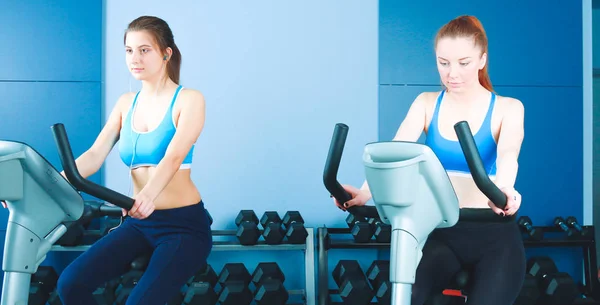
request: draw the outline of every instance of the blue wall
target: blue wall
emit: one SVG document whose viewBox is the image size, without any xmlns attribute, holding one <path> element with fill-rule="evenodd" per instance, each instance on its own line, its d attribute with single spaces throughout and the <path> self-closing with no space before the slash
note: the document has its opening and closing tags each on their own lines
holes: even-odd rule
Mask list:
<svg viewBox="0 0 600 305">
<path fill-rule="evenodd" d="M 596 236 L 600 236 L 600 152 L 600 120 L 600 0 L 592 0 L 592 6 L 593 8 L 591 14 L 592 22 L 592 52 L 593 72 L 592 91 L 593 101 L 592 110 L 593 108 L 592 116 L 593 126 L 592 130 L 593 138 L 592 148 L 593 152 L 593 181 L 592 185 L 593 191 L 593 223 L 596 230 Z M 597 257 L 600 258 L 600 246 L 597 246 Z"/>
<path fill-rule="evenodd" d="M 78 155 L 84 152 L 93 142 L 101 127 L 101 64 L 102 2 L 69 0 L 53 1 L 29 1 L 5 0 L 0 2 L 0 35 L 3 39 L 3 46 L 0 50 L 0 57 L 2 64 L 0 71 L 0 106 L 2 117 L 0 124 L 0 139 L 25 142 L 34 148 L 58 169 L 62 171 L 50 128 L 52 124 L 60 122 L 64 123 L 71 141 L 74 154 Z M 54 253 L 48 256 L 47 264 L 55 264 L 59 270 L 69 259 L 65 257 L 70 255 Z M 0 208 L 0 235 L 5 236 L 8 211 Z M 101 172 L 89 178 L 95 182 L 100 182 Z"/>
<path fill-rule="evenodd" d="M 515 187 L 524 195 L 520 215 L 528 215 L 536 225 L 551 225 L 555 216 L 574 216 L 583 221 L 583 184 L 582 73 L 582 3 L 575 1 L 547 1 L 542 5 L 537 1 L 491 1 L 484 2 L 472 0 L 449 4 L 443 1 L 431 1 L 426 5 L 409 1 L 381 0 L 380 5 L 380 70 L 379 137 L 382 141 L 391 139 L 415 97 L 422 91 L 437 91 L 441 90 L 439 76 L 436 68 L 433 44 L 436 31 L 451 19 L 463 14 L 476 15 L 485 27 L 489 40 L 489 68 L 491 80 L 498 94 L 517 98 L 523 102 L 525 109 L 525 138 L 519 160 L 519 175 Z M 560 268 L 577 276 L 581 274 L 578 263 L 581 259 L 580 251 L 569 249 L 553 250 L 544 249 L 540 251 L 529 249 L 528 254 L 550 253 L 559 263 Z"/>
<path fill-rule="evenodd" d="M 592 35 L 593 35 L 592 39 L 593 61 L 593 67 L 600 70 L 600 17 L 600 1 L 596 0 L 592 0 Z"/>
</svg>

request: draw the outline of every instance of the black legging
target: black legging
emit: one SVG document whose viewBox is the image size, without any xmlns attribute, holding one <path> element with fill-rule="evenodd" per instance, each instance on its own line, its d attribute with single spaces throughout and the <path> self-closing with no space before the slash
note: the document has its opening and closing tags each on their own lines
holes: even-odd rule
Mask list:
<svg viewBox="0 0 600 305">
<path fill-rule="evenodd" d="M 526 264 L 525 252 L 520 231 L 514 220 L 502 223 L 469 222 L 460 221 L 453 227 L 434 230 L 427 240 L 423 250 L 423 255 L 418 267 L 412 294 L 411 305 L 423 305 L 430 295 L 438 293 L 447 288 L 451 280 L 464 265 L 472 266 L 471 288 L 468 294 L 466 304 L 473 305 L 477 304 L 494 305 L 512 305 L 520 291 L 524 280 Z"/>
</svg>

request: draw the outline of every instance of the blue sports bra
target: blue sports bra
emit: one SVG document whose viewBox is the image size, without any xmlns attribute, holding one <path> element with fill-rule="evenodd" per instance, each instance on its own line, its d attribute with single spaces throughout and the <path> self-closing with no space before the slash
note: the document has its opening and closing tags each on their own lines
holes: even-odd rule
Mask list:
<svg viewBox="0 0 600 305">
<path fill-rule="evenodd" d="M 450 174 L 454 173 L 463 174 L 470 174 L 469 168 L 458 140 L 449 140 L 445 138 L 440 134 L 438 124 L 439 110 L 444 94 L 443 90 L 438 97 L 432 119 L 429 126 L 425 144 L 431 148 L 438 158 L 445 169 Z M 496 95 L 492 92 L 491 101 L 486 116 L 480 128 L 474 136 L 475 142 L 482 159 L 485 169 L 489 176 L 494 176 L 496 172 L 497 142 L 496 143 L 491 130 L 491 119 L 496 99 Z"/>
<path fill-rule="evenodd" d="M 179 86 L 176 91 L 169 107 L 164 115 L 163 119 L 155 129 L 144 132 L 138 132 L 134 130 L 133 125 L 132 118 L 136 108 L 139 92 L 137 93 L 120 132 L 119 151 L 121 159 L 128 167 L 133 168 L 144 166 L 157 166 L 164 156 L 169 145 L 176 131 L 175 125 L 172 112 L 173 106 L 182 87 L 183 86 Z M 194 147 L 193 145 L 181 165 L 180 169 L 191 167 L 193 155 Z"/>
</svg>

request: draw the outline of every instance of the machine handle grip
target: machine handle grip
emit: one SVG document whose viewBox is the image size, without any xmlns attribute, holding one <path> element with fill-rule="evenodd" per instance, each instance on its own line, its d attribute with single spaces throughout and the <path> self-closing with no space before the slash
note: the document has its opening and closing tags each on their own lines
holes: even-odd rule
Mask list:
<svg viewBox="0 0 600 305">
<path fill-rule="evenodd" d="M 492 202 L 500 209 L 504 209 L 506 205 L 507 200 L 506 196 L 489 178 L 485 169 L 479 152 L 474 140 L 470 127 L 466 121 L 461 121 L 453 125 L 465 157 L 472 176 L 477 186 L 488 198 Z"/>
<path fill-rule="evenodd" d="M 340 123 L 336 123 L 328 154 L 325 165 L 323 176 L 323 181 L 326 188 L 335 199 L 341 204 L 342 204 L 352 199 L 351 195 L 349 194 L 337 180 L 337 175 L 349 128 L 346 124 Z M 357 216 L 361 216 L 367 218 L 379 218 L 379 215 L 375 206 L 354 206 L 347 209 L 348 212 Z"/>
<path fill-rule="evenodd" d="M 58 149 L 59 155 L 64 171 L 70 183 L 77 189 L 84 192 L 108 202 L 112 203 L 124 209 L 129 210 L 133 207 L 134 199 L 85 179 L 80 175 L 75 162 L 64 125 L 61 123 L 56 123 L 51 128 Z"/>
<path fill-rule="evenodd" d="M 101 216 L 105 216 L 114 217 L 122 216 L 122 208 L 117 206 L 103 205 L 99 207 L 99 213 Z"/>
<path fill-rule="evenodd" d="M 92 219 L 101 217 L 105 216 L 114 217 L 122 217 L 122 208 L 115 206 L 106 204 L 102 202 L 92 201 L 85 201 L 84 204 L 84 210 L 83 214 L 77 222 L 80 223 L 89 223 Z"/>
<path fill-rule="evenodd" d="M 115 217 L 122 216 L 122 208 L 120 207 L 104 203 L 105 202 L 91 201 L 85 201 L 86 210 L 89 210 L 90 218 L 102 217 L 103 216 Z"/>
</svg>

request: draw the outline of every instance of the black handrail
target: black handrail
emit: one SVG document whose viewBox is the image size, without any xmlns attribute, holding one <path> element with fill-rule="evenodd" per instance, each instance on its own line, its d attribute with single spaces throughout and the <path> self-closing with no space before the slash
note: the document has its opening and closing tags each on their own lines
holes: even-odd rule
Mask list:
<svg viewBox="0 0 600 305">
<path fill-rule="evenodd" d="M 78 171 L 67 135 L 64 125 L 61 123 L 57 123 L 51 127 L 58 150 L 59 156 L 61 162 L 66 176 L 70 183 L 77 189 L 98 198 L 111 203 L 127 210 L 129 210 L 133 207 L 134 199 L 83 178 Z"/>
</svg>

